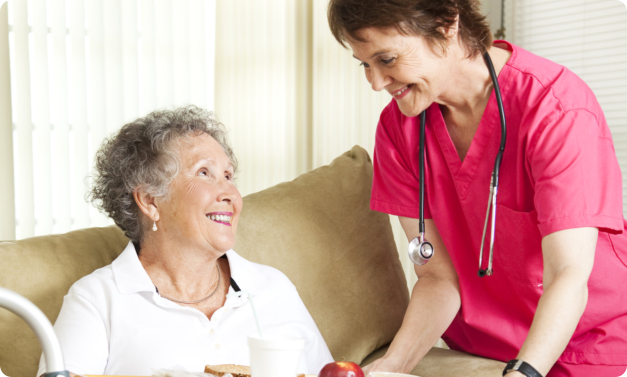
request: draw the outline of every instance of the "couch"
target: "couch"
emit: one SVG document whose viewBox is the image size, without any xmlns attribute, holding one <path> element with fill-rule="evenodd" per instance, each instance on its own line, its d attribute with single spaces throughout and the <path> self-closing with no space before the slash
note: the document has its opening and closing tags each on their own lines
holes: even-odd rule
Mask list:
<svg viewBox="0 0 627 377">
<path fill-rule="evenodd" d="M 284 272 L 296 286 L 303 301 L 315 320 L 335 359 L 344 359 L 366 365 L 382 356 L 399 328 L 409 301 L 409 292 L 394 240 L 388 215 L 369 210 L 369 201 L 372 178 L 372 164 L 367 152 L 358 146 L 326 165 L 292 180 L 245 197 L 243 211 L 240 219 L 235 250 L 249 260 L 273 266 Z M 101 267 L 108 265 L 121 253 L 128 241 L 118 227 L 111 226 L 73 231 L 66 234 L 37 237 L 13 242 L 0 242 L 0 286 L 16 291 L 35 303 L 54 324 L 64 296 L 75 281 Z M 6 310 L 0 308 L 0 368 L 8 377 L 35 376 L 41 351 L 34 334 L 19 318 Z M 433 348 L 411 374 L 423 376 L 500 376 L 505 363 L 440 348 Z"/>
</svg>

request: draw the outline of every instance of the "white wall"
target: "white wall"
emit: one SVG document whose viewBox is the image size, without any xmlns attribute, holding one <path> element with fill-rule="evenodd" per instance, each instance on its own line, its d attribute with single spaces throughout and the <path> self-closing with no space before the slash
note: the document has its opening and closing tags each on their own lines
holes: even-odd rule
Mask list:
<svg viewBox="0 0 627 377">
<path fill-rule="evenodd" d="M 494 35 L 501 27 L 501 16 L 502 0 L 482 0 L 482 6 L 483 12 L 487 17 L 488 22 L 490 23 L 491 29 Z"/>
</svg>

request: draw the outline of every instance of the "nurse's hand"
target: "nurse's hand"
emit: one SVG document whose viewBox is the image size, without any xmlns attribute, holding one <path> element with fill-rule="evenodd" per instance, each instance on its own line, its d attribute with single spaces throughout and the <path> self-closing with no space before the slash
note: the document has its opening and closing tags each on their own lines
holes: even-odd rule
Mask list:
<svg viewBox="0 0 627 377">
<path fill-rule="evenodd" d="M 367 377 L 368 377 L 369 373 L 374 372 L 387 372 L 402 373 L 401 366 L 397 363 L 385 357 L 376 360 L 372 363 L 363 368 L 364 374 Z"/>
</svg>

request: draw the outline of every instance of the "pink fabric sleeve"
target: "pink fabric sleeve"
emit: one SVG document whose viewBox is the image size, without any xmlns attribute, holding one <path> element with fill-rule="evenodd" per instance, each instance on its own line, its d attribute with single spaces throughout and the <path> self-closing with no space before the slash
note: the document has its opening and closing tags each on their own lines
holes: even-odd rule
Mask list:
<svg viewBox="0 0 627 377">
<path fill-rule="evenodd" d="M 414 172 L 411 168 L 415 165 L 417 170 L 418 163 L 413 164 L 410 159 L 417 156 L 411 156 L 411 148 L 406 142 L 403 136 L 400 112 L 392 106 L 388 106 L 383 110 L 376 132 L 374 158 L 374 172 L 372 192 L 370 205 L 371 209 L 393 215 L 419 219 L 419 188 L 418 171 Z M 425 218 L 432 218 L 426 199 L 424 212 Z M 398 111 L 396 115 L 394 110 Z"/>
<path fill-rule="evenodd" d="M 622 179 L 608 127 L 604 121 L 599 122 L 595 115 L 586 110 L 579 109 L 562 113 L 558 118 L 545 123 L 538 128 L 530 140 L 528 162 L 535 185 L 535 206 L 538 214 L 539 228 L 542 237 L 560 230 L 582 227 L 596 227 L 603 231 L 614 233 L 621 233 L 623 229 L 622 200 Z"/>
</svg>

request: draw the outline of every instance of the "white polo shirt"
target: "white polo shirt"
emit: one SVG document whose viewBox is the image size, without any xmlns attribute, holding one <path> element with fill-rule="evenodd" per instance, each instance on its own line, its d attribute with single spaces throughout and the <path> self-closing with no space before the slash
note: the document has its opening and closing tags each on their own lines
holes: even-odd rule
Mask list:
<svg viewBox="0 0 627 377">
<path fill-rule="evenodd" d="M 216 311 L 210 320 L 201 312 L 195 309 L 178 305 L 158 295 L 152 282 L 140 262 L 133 244 L 129 242 L 122 254 L 110 265 L 100 269 L 76 282 L 65 297 L 63 305 L 54 327 L 60 343 L 67 370 L 77 374 L 150 376 L 155 371 L 161 369 L 178 369 L 203 373 L 205 365 L 228 364 L 250 365 L 247 335 L 258 335 L 248 296 L 228 297 L 224 306 Z M 252 294 L 264 337 L 284 336 L 304 338 L 306 342 L 298 373 L 317 374 L 325 364 L 334 361 L 317 327 L 300 298 L 294 286 L 284 274 L 274 268 L 250 262 L 231 250 L 226 253 L 230 265 L 231 277 L 241 289 Z M 44 373 L 45 365 L 42 357 L 37 377 Z M 235 292 L 231 286 L 229 293 Z"/>
</svg>

